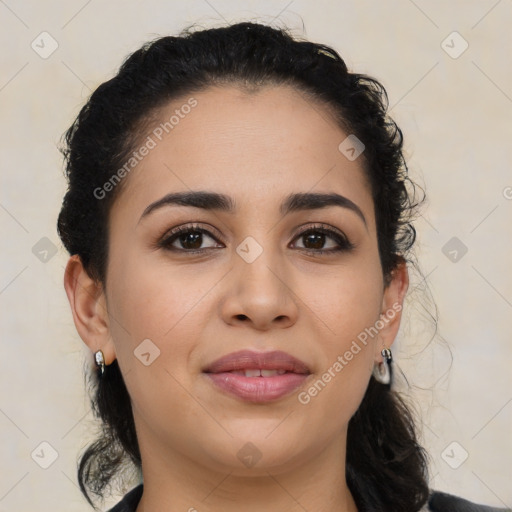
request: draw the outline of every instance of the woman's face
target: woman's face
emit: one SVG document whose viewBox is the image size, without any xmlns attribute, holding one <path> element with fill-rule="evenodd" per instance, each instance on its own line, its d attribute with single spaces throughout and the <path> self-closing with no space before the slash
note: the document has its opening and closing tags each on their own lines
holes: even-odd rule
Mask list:
<svg viewBox="0 0 512 512">
<path fill-rule="evenodd" d="M 124 178 L 127 182 L 111 211 L 106 296 L 108 335 L 101 344 L 108 363 L 117 358 L 131 398 L 141 453 L 163 468 L 179 459 L 235 474 L 286 471 L 324 453 L 343 454 L 347 424 L 361 402 L 375 362 L 381 360 L 380 349 L 391 344 L 398 328 L 399 308 L 406 286 L 403 272 L 385 290 L 378 251 L 374 209 L 370 189 L 363 172 L 362 157 L 338 148 L 348 135 L 335 124 L 324 107 L 289 87 L 266 87 L 251 95 L 229 86 L 209 89 L 171 103 L 141 139 L 148 151 L 135 148 L 140 161 Z M 304 362 L 309 373 L 274 377 L 234 375 L 212 377 L 205 372 L 215 360 L 241 350 L 257 352 L 282 351 Z M 224 195 L 233 209 L 194 206 L 170 203 L 147 209 L 168 194 L 200 192 Z M 345 199 L 318 208 L 317 194 L 336 194 Z M 390 319 L 376 336 L 374 327 L 383 314 Z M 289 201 L 292 194 L 314 195 L 306 201 Z M 253 391 L 249 379 L 269 379 L 268 384 L 255 383 Z M 170 238 L 170 232 L 180 226 L 182 233 Z M 264 394 L 266 385 L 274 390 Z"/>
</svg>

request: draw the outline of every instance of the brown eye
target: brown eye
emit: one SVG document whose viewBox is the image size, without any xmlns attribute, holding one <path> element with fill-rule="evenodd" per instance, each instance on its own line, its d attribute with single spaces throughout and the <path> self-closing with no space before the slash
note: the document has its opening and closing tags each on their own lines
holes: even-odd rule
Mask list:
<svg viewBox="0 0 512 512">
<path fill-rule="evenodd" d="M 203 253 L 211 249 L 224 247 L 209 231 L 201 227 L 187 225 L 189 226 L 180 226 L 170 231 L 158 242 L 158 246 L 168 251 L 172 251 L 186 253 Z M 295 239 L 301 241 L 304 246 L 297 248 L 307 253 L 316 255 L 331 254 L 343 251 L 349 251 L 355 247 L 342 232 L 321 225 L 316 227 L 309 227 L 297 235 Z M 213 241 L 213 245 L 202 247 L 205 242 L 205 237 Z M 325 248 L 326 243 L 330 243 L 330 247 Z"/>
<path fill-rule="evenodd" d="M 330 228 L 322 226 L 311 227 L 301 232 L 295 239 L 301 240 L 304 245 L 302 249 L 306 252 L 315 254 L 332 253 L 351 250 L 355 247 L 344 235 Z M 335 242 L 333 247 L 326 249 L 324 247 L 328 238 Z"/>
<path fill-rule="evenodd" d="M 169 233 L 160 241 L 158 245 L 166 250 L 188 252 L 203 252 L 208 249 L 216 247 L 215 245 L 207 247 L 202 247 L 205 235 L 209 239 L 216 241 L 216 240 L 210 232 L 202 228 L 187 226 L 180 226 Z M 180 246 L 176 246 L 177 243 Z"/>
</svg>

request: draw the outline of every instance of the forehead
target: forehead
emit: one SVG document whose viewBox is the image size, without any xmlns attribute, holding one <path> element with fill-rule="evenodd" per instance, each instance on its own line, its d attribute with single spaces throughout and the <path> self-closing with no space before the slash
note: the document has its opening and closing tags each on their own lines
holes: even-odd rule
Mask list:
<svg viewBox="0 0 512 512">
<path fill-rule="evenodd" d="M 211 88 L 176 99 L 161 109 L 140 134 L 140 144 L 150 148 L 125 178 L 124 190 L 112 209 L 141 214 L 149 203 L 172 191 L 209 190 L 230 194 L 242 205 L 254 202 L 269 205 L 275 198 L 277 214 L 282 197 L 293 192 L 319 192 L 336 191 L 354 201 L 372 217 L 373 206 L 369 187 L 363 168 L 362 157 L 351 161 L 339 150 L 339 146 L 348 136 L 335 121 L 327 106 L 288 86 L 266 86 L 249 93 L 234 86 L 211 87 Z"/>
</svg>

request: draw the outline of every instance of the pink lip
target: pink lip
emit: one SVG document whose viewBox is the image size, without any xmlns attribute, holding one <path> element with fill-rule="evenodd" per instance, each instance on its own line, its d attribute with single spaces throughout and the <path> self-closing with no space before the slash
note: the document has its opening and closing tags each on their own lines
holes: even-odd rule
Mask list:
<svg viewBox="0 0 512 512">
<path fill-rule="evenodd" d="M 282 351 L 258 352 L 242 350 L 220 358 L 203 370 L 206 376 L 223 391 L 248 401 L 255 402 L 266 402 L 277 399 L 290 393 L 298 387 L 302 385 L 310 374 L 309 368 L 304 362 Z M 249 377 L 229 372 L 242 371 L 251 369 L 276 370 L 284 370 L 288 373 L 267 377 Z"/>
<path fill-rule="evenodd" d="M 310 373 L 308 366 L 302 361 L 285 352 L 281 351 L 258 352 L 247 350 L 241 350 L 227 355 L 216 360 L 202 371 L 209 373 L 217 373 L 244 370 L 247 369 L 261 369 L 276 370 L 283 369 L 288 372 L 304 374 Z"/>
</svg>

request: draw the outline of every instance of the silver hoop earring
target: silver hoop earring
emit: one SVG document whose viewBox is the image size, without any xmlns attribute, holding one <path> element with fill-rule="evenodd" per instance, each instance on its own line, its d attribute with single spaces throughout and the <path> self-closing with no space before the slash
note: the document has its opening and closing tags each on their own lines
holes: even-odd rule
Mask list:
<svg viewBox="0 0 512 512">
<path fill-rule="evenodd" d="M 99 349 L 95 354 L 95 362 L 97 367 L 100 368 L 101 374 L 103 377 L 105 370 L 105 362 L 103 352 Z"/>
<path fill-rule="evenodd" d="M 392 354 L 390 348 L 384 348 L 381 352 L 385 362 L 381 362 L 375 365 L 372 373 L 375 379 L 382 384 L 389 385 L 391 381 L 391 372 Z"/>
</svg>

